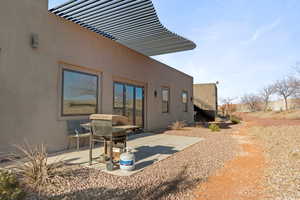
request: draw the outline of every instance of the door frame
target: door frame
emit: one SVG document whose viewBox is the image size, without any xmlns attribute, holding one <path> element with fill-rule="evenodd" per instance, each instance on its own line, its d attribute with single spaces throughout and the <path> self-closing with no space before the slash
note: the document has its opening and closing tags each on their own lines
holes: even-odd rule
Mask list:
<svg viewBox="0 0 300 200">
<path fill-rule="evenodd" d="M 133 102 L 133 123 L 135 126 L 136 122 L 136 88 L 142 88 L 142 93 L 143 91 L 142 98 L 142 128 L 145 128 L 145 86 L 129 83 L 118 81 L 113 81 L 113 111 L 115 108 L 114 104 L 115 98 L 115 84 L 118 84 L 123 85 L 123 94 L 122 92 L 123 100 L 123 107 L 122 112 L 123 116 L 125 116 L 126 102 L 126 86 L 130 86 L 134 88 L 134 92 L 133 97 L 134 101 Z"/>
</svg>

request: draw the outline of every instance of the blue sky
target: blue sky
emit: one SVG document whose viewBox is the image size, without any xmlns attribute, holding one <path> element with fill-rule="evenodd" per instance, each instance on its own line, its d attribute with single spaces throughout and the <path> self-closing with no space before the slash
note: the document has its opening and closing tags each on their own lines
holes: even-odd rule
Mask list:
<svg viewBox="0 0 300 200">
<path fill-rule="evenodd" d="M 191 51 L 155 56 L 154 58 L 186 73 L 193 76 L 195 83 L 202 83 L 219 81 L 219 97 L 237 97 L 241 96 L 245 93 L 254 93 L 264 86 L 274 82 L 274 81 L 292 73 L 292 67 L 296 62 L 300 60 L 300 1 L 296 0 L 184 0 L 153 0 L 154 5 L 161 21 L 167 28 L 193 41 L 197 44 L 197 48 Z M 66 1 L 64 0 L 50 0 L 50 6 Z"/>
</svg>

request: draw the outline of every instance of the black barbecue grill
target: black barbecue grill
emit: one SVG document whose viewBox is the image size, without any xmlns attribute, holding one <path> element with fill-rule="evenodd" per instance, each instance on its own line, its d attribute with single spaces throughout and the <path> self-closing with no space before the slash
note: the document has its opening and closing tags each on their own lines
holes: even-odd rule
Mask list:
<svg viewBox="0 0 300 200">
<path fill-rule="evenodd" d="M 82 126 L 90 127 L 91 133 L 90 138 L 90 142 L 89 163 L 91 166 L 93 159 L 92 153 L 95 142 L 104 142 L 104 153 L 102 156 L 104 157 L 103 161 L 107 162 L 107 170 L 112 170 L 117 163 L 117 161 L 114 162 L 113 153 L 113 148 L 118 148 L 121 150 L 118 152 L 122 153 L 126 147 L 127 143 L 127 137 L 129 132 L 130 132 L 140 128 L 137 126 L 130 125 L 128 118 L 123 116 L 117 115 L 95 114 L 90 116 L 91 123 Z"/>
</svg>

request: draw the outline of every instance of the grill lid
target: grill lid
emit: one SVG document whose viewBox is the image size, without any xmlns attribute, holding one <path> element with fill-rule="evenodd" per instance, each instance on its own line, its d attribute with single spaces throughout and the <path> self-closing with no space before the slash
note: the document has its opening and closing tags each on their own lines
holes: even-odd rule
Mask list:
<svg viewBox="0 0 300 200">
<path fill-rule="evenodd" d="M 93 114 L 90 116 L 90 120 L 97 120 L 112 121 L 112 125 L 128 125 L 129 123 L 129 121 L 127 117 L 119 115 L 100 114 Z"/>
</svg>

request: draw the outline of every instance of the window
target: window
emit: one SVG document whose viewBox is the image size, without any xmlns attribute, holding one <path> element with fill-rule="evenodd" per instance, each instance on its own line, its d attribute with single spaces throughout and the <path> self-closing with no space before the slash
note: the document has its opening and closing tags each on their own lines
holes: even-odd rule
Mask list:
<svg viewBox="0 0 300 200">
<path fill-rule="evenodd" d="M 169 95 L 170 91 L 169 88 L 162 88 L 162 112 L 164 113 L 168 113 L 169 111 L 169 103 L 170 93 Z"/>
<path fill-rule="evenodd" d="M 122 84 L 118 83 L 114 83 L 114 100 L 113 104 L 114 110 L 114 114 L 119 115 L 124 115 L 124 103 L 125 103 L 124 99 L 125 93 L 124 95 L 125 91 L 125 86 Z"/>
<path fill-rule="evenodd" d="M 114 85 L 114 94 L 113 109 L 113 113 L 118 115 L 122 115 L 128 117 L 130 123 L 134 125 L 137 125 L 143 127 L 144 123 L 144 88 L 139 86 L 122 83 L 115 82 Z"/>
<path fill-rule="evenodd" d="M 183 93 L 182 91 L 182 102 L 184 106 L 183 110 L 184 112 L 188 112 L 188 93 L 184 91 Z"/>
<path fill-rule="evenodd" d="M 62 116 L 86 115 L 97 113 L 98 109 L 98 89 L 99 91 L 98 84 L 98 75 L 91 74 L 72 70 L 67 69 L 63 69 L 62 72 L 62 108 L 61 112 Z"/>
</svg>

